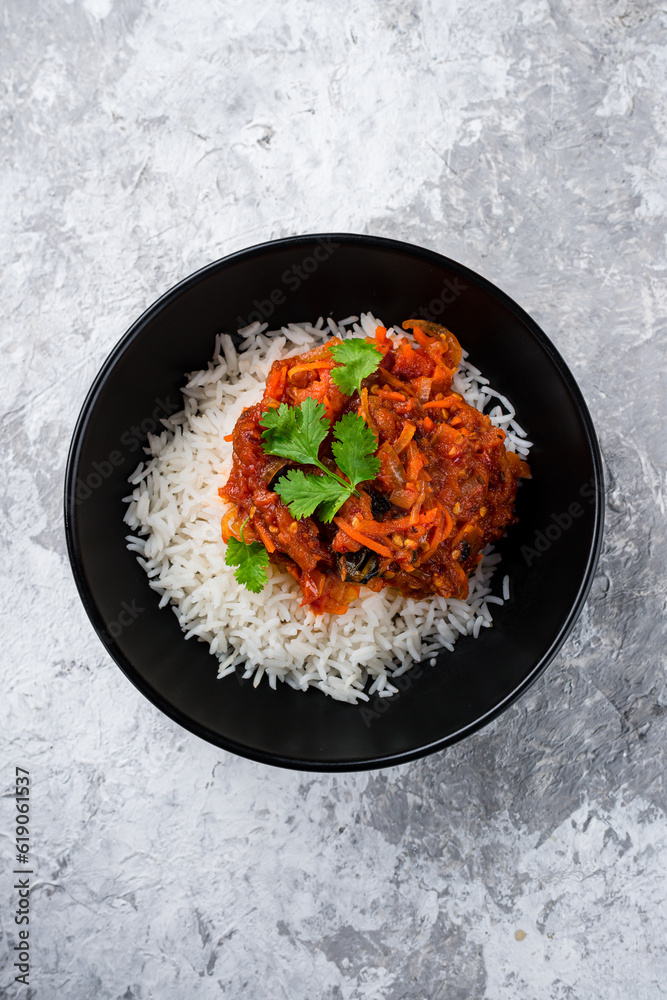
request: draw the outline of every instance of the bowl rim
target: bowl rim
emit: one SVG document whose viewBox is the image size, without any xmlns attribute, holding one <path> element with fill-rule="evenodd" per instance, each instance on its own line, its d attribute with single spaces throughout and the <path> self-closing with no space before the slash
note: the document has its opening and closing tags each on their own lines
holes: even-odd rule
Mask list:
<svg viewBox="0 0 667 1000">
<path fill-rule="evenodd" d="M 379 236 L 349 233 L 312 233 L 265 241 L 231 253 L 207 264 L 182 279 L 157 298 L 131 325 L 106 357 L 85 397 L 76 421 L 68 452 L 64 480 L 64 524 L 68 557 L 80 599 L 98 637 L 111 657 L 137 689 L 156 707 L 173 721 L 201 739 L 236 755 L 261 763 L 293 770 L 312 772 L 343 772 L 385 768 L 418 759 L 457 743 L 488 725 L 528 690 L 558 654 L 573 628 L 590 591 L 602 545 L 604 526 L 604 477 L 601 451 L 591 416 L 582 392 L 561 355 L 534 319 L 506 293 L 476 271 L 436 251 L 414 244 Z M 594 491 L 592 539 L 580 585 L 567 615 L 550 645 L 523 680 L 501 701 L 485 714 L 445 737 L 411 750 L 374 757 L 316 761 L 258 750 L 222 736 L 187 716 L 151 686 L 106 632 L 104 621 L 87 583 L 76 527 L 77 515 L 75 492 L 79 457 L 98 396 L 116 364 L 128 346 L 157 315 L 182 294 L 209 276 L 232 265 L 274 250 L 304 248 L 323 240 L 350 246 L 407 254 L 459 274 L 494 298 L 523 324 L 545 352 L 563 380 L 582 423 L 593 467 Z"/>
</svg>

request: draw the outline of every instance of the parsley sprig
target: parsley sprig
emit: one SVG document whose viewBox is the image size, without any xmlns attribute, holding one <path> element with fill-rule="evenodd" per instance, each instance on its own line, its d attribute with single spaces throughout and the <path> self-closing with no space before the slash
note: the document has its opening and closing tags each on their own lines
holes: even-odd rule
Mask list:
<svg viewBox="0 0 667 1000">
<path fill-rule="evenodd" d="M 331 422 L 325 417 L 325 407 L 308 397 L 298 407 L 289 407 L 284 403 L 267 411 L 261 419 L 264 449 L 267 454 L 279 456 L 304 465 L 315 466 L 321 474 L 305 473 L 300 469 L 293 469 L 278 480 L 275 489 L 296 519 L 309 517 L 316 511 L 322 521 L 329 523 L 346 500 L 354 494 L 359 495 L 355 487 L 360 483 L 376 477 L 380 470 L 380 461 L 375 457 L 376 445 L 375 436 L 360 416 L 348 412 L 333 425 L 332 453 L 342 476 L 328 468 L 319 458 L 320 447 L 332 429 Z M 361 382 L 377 369 L 383 357 L 382 352 L 365 340 L 353 338 L 331 347 L 331 353 L 338 366 L 331 370 L 331 378 L 343 393 L 350 396 L 356 391 L 361 392 Z M 231 537 L 228 542 L 225 563 L 235 567 L 235 579 L 254 593 L 260 593 L 268 579 L 269 555 L 262 543 L 245 541 L 243 529 L 247 523 L 247 518 L 240 530 L 241 540 Z"/>
<path fill-rule="evenodd" d="M 256 542 L 249 543 L 245 542 L 243 530 L 248 519 L 240 526 L 241 541 L 231 536 L 228 541 L 225 561 L 228 566 L 237 566 L 234 575 L 238 583 L 245 586 L 254 593 L 260 593 L 269 578 L 267 572 L 269 561 L 268 553 L 263 544 Z"/>
<path fill-rule="evenodd" d="M 359 483 L 376 477 L 380 470 L 380 462 L 375 456 L 377 444 L 374 435 L 359 415 L 348 413 L 333 425 L 332 454 L 345 479 L 328 468 L 319 458 L 319 448 L 331 429 L 331 423 L 326 419 L 324 406 L 309 397 L 298 407 L 289 407 L 283 402 L 278 409 L 269 409 L 262 418 L 264 449 L 267 453 L 284 457 L 303 464 L 315 466 L 322 474 L 306 473 L 299 469 L 291 470 L 277 481 L 275 489 L 296 519 L 310 516 L 317 511 L 321 521 L 330 522 L 343 504 L 355 491 Z"/>
<path fill-rule="evenodd" d="M 269 454 L 287 458 L 305 465 L 314 465 L 327 475 L 334 475 L 319 459 L 319 449 L 330 430 L 330 423 L 325 416 L 325 407 L 308 396 L 301 405 L 293 408 L 282 402 L 279 407 L 270 409 L 264 414 L 260 421 L 264 429 L 262 433 L 264 451 Z M 341 486 L 347 487 L 347 483 L 339 477 L 335 476 Z"/>
<path fill-rule="evenodd" d="M 382 353 L 372 344 L 365 340 L 358 338 L 351 338 L 338 345 L 333 345 L 330 349 L 332 356 L 341 366 L 331 370 L 331 377 L 335 384 L 347 395 L 352 395 L 356 389 L 361 394 L 361 382 L 377 369 L 383 357 Z"/>
</svg>

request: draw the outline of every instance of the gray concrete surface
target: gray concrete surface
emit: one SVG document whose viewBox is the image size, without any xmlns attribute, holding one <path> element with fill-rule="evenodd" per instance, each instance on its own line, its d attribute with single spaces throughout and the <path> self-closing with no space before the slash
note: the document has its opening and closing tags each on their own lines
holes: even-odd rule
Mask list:
<svg viewBox="0 0 667 1000">
<path fill-rule="evenodd" d="M 665 786 L 665 367 L 667 158 L 665 10 L 645 0 L 442 0 L 259 1 L 255 0 L 4 0 L 0 6 L 2 353 L 2 804 L 0 808 L 0 996 L 129 1000 L 229 997 L 395 1000 L 650 1000 L 667 995 Z M 399 237 L 440 251 L 483 273 L 521 303 L 556 343 L 579 380 L 599 432 L 608 478 L 607 538 L 591 597 L 571 638 L 543 678 L 496 723 L 445 754 L 374 774 L 318 776 L 277 771 L 224 754 L 179 729 L 142 698 L 105 654 L 79 603 L 66 558 L 61 515 L 62 480 L 68 441 L 87 388 L 112 345 L 148 304 L 179 279 L 215 258 L 264 239 L 303 232 L 339 230 Z M 15 924 L 13 774 L 17 764 L 32 776 L 31 986 L 14 983 Z"/>
</svg>

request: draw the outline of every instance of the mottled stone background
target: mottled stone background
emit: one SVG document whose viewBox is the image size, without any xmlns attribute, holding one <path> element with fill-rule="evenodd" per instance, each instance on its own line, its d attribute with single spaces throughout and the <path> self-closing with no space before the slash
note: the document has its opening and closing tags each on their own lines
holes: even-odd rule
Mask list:
<svg viewBox="0 0 667 1000">
<path fill-rule="evenodd" d="M 667 163 L 667 14 L 649 0 L 331 0 L 188 0 L 1 0 L 0 15 L 2 350 L 2 788 L 10 789 L 15 763 L 30 768 L 33 778 L 32 987 L 14 989 L 13 800 L 0 806 L 0 995 L 135 1000 L 229 997 L 397 1000 L 643 1000 L 667 995 L 667 824 L 665 820 L 665 366 Z M 495 723 L 455 749 L 409 765 L 370 774 L 323 776 L 278 771 L 229 756 L 181 730 L 143 699 L 106 655 L 83 611 L 67 564 L 60 509 L 67 444 L 87 388 L 114 343 L 149 303 L 189 272 L 231 251 L 275 236 L 335 230 L 394 236 L 442 251 L 494 280 L 536 318 L 564 355 L 584 391 L 600 436 L 608 481 L 607 538 L 591 597 L 564 651 L 530 692 Z"/>
</svg>

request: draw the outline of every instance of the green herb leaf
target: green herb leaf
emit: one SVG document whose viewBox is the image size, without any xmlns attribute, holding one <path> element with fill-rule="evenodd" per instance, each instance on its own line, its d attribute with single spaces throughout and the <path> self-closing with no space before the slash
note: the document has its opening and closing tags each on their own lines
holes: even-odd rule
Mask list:
<svg viewBox="0 0 667 1000">
<path fill-rule="evenodd" d="M 335 360 L 343 366 L 331 370 L 330 375 L 335 384 L 347 395 L 351 395 L 356 391 L 361 392 L 361 382 L 377 369 L 383 357 L 382 353 L 373 345 L 360 338 L 351 338 L 338 345 L 331 346 L 331 353 Z"/>
<path fill-rule="evenodd" d="M 338 511 L 346 501 L 355 491 L 351 488 L 347 491 L 341 491 L 340 495 L 334 500 L 320 504 L 317 511 L 318 516 L 321 521 L 325 523 L 330 523 Z"/>
<path fill-rule="evenodd" d="M 319 447 L 331 429 L 330 422 L 326 419 L 324 406 L 308 396 L 299 406 L 289 407 L 282 402 L 278 409 L 273 408 L 264 413 L 260 421 L 264 428 L 262 432 L 264 453 L 285 457 L 303 464 L 314 465 L 328 477 L 335 479 L 343 489 L 347 489 L 349 485 L 345 480 L 330 471 L 319 459 Z"/>
<path fill-rule="evenodd" d="M 308 396 L 299 407 L 290 407 L 282 402 L 278 409 L 270 408 L 262 417 L 260 422 L 264 428 L 262 435 L 265 453 L 285 457 L 301 463 L 319 465 L 319 448 L 329 432 L 330 426 L 325 416 L 325 407 Z"/>
<path fill-rule="evenodd" d="M 255 542 L 247 544 L 244 539 L 243 528 L 247 522 L 247 518 L 241 529 L 241 542 L 233 537 L 228 540 L 225 559 L 226 565 L 238 567 L 234 574 L 238 583 L 245 586 L 254 593 L 260 593 L 268 579 L 269 555 L 263 544 Z"/>
<path fill-rule="evenodd" d="M 360 416 L 348 412 L 333 427 L 334 439 L 332 450 L 335 460 L 348 481 L 331 471 L 317 459 L 308 463 L 317 465 L 323 474 L 305 473 L 301 470 L 291 470 L 277 481 L 275 489 L 289 509 L 292 516 L 298 519 L 310 516 L 316 512 L 322 521 L 329 523 L 343 504 L 353 494 L 358 483 L 375 477 L 380 472 L 380 462 L 374 455 L 376 448 L 375 436 Z M 294 458 L 294 454 L 285 450 L 285 457 Z"/>
<path fill-rule="evenodd" d="M 319 506 L 321 519 L 328 523 L 340 507 L 353 492 L 353 486 L 345 489 L 338 480 L 331 475 L 306 474 L 301 470 L 291 470 L 276 483 L 275 490 L 287 505 L 293 517 L 298 519 L 311 516 Z"/>
<path fill-rule="evenodd" d="M 339 468 L 354 486 L 363 481 L 375 478 L 379 474 L 381 463 L 375 456 L 377 443 L 374 435 L 361 416 L 347 412 L 335 425 L 334 430 L 335 441 L 332 446 L 333 455 Z"/>
</svg>

